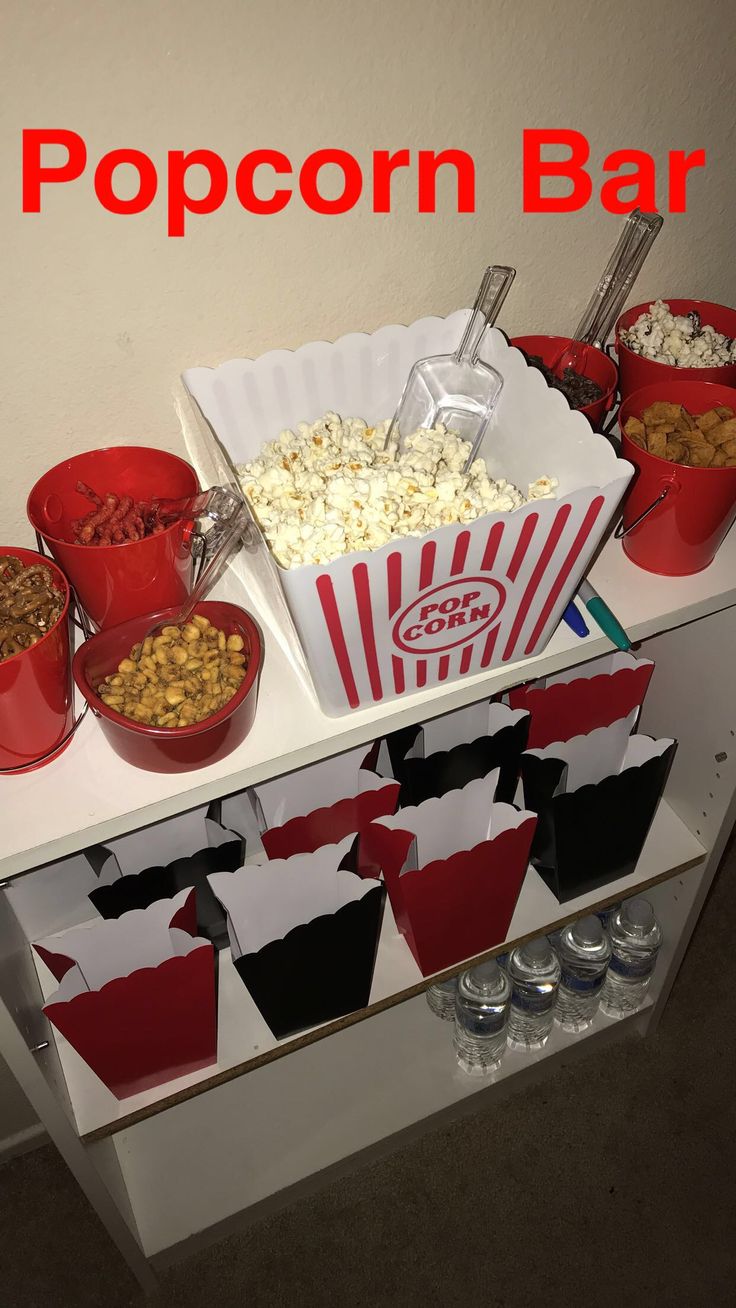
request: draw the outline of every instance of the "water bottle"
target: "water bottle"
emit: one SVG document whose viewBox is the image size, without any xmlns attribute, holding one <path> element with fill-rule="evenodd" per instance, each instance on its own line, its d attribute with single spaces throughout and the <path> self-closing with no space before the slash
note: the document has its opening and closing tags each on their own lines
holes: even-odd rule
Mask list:
<svg viewBox="0 0 736 1308">
<path fill-rule="evenodd" d="M 454 1019 L 458 977 L 453 977 L 446 980 L 432 984 L 426 991 L 427 1002 L 432 1012 L 441 1019 L 452 1021 Z"/>
<path fill-rule="evenodd" d="M 497 1067 L 506 1049 L 506 1035 L 511 987 L 507 976 L 494 958 L 461 974 L 458 980 L 455 1015 L 454 1043 L 458 1064 L 466 1073 L 480 1075 L 491 1071 Z"/>
<path fill-rule="evenodd" d="M 512 988 L 508 1035 L 510 1043 L 528 1048 L 541 1047 L 546 1041 L 552 1028 L 554 1007 L 560 978 L 560 965 L 555 952 L 546 937 L 540 937 L 514 949 L 509 956 L 508 973 Z"/>
<path fill-rule="evenodd" d="M 602 923 L 605 929 L 607 930 L 609 926 L 610 920 L 613 915 L 621 906 L 621 901 L 609 905 L 597 912 L 596 915 Z"/>
<path fill-rule="evenodd" d="M 601 998 L 601 1009 L 610 1016 L 620 1017 L 639 1009 L 644 1001 L 654 971 L 663 933 L 648 899 L 637 897 L 626 901 L 612 917 L 609 926 L 612 954 Z"/>
<path fill-rule="evenodd" d="M 600 1002 L 602 989 L 611 956 L 611 946 L 599 916 L 591 915 L 567 925 L 559 935 L 558 954 L 561 967 L 561 975 L 554 1017 L 563 1029 L 576 1032 L 586 1029 L 595 1016 Z"/>
</svg>

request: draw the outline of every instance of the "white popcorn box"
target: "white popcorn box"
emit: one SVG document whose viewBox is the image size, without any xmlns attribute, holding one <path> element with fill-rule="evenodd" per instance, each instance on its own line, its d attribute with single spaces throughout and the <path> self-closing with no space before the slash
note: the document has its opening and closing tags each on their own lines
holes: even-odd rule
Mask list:
<svg viewBox="0 0 736 1308">
<path fill-rule="evenodd" d="M 509 480 L 523 491 L 541 475 L 559 479 L 557 499 L 532 501 L 508 513 L 489 513 L 471 523 L 446 526 L 421 537 L 403 537 L 374 551 L 350 553 L 324 566 L 308 565 L 286 570 L 275 562 L 261 534 L 256 552 L 242 555 L 236 566 L 255 606 L 283 638 L 287 610 L 295 628 L 323 710 L 333 716 L 538 654 L 549 640 L 592 557 L 634 472 L 567 402 L 496 328 L 483 338 L 481 357 L 503 375 L 503 392 L 480 447 L 491 477 Z M 464 309 L 449 316 L 382 328 L 370 335 L 350 334 L 331 344 L 316 341 L 293 351 L 273 351 L 254 360 L 234 359 L 215 368 L 191 368 L 182 379 L 207 422 L 187 433 L 188 451 L 204 483 L 233 478 L 222 450 L 235 465 L 256 458 L 265 442 L 303 421 L 313 422 L 331 410 L 375 424 L 392 416 L 412 364 L 421 357 L 454 351 L 470 312 Z"/>
</svg>

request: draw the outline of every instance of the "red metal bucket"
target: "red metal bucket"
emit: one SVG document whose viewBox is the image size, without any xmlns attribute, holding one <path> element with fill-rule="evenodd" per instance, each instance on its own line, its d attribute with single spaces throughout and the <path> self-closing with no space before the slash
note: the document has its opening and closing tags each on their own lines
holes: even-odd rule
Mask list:
<svg viewBox="0 0 736 1308">
<path fill-rule="evenodd" d="M 122 446 L 83 453 L 52 468 L 33 486 L 26 508 L 31 523 L 69 578 L 80 601 L 95 626 L 101 630 L 141 615 L 182 604 L 191 588 L 192 570 L 191 541 L 193 522 L 177 521 L 160 533 L 138 541 L 106 546 L 86 546 L 72 543 L 71 520 L 85 516 L 91 509 L 90 501 L 75 489 L 79 479 L 103 496 L 108 492 L 131 495 L 136 501 L 149 502 L 154 498 L 178 498 L 194 494 L 199 490 L 196 474 L 188 463 L 174 455 L 158 449 L 135 446 Z"/>
<path fill-rule="evenodd" d="M 619 415 L 622 438 L 622 456 L 634 464 L 638 471 L 623 506 L 623 522 L 616 534 L 623 537 L 623 547 L 628 557 L 643 569 L 662 575 L 676 576 L 696 573 L 709 566 L 736 517 L 736 467 L 708 468 L 689 467 L 667 461 L 642 449 L 629 440 L 623 429 L 629 417 L 638 417 L 652 403 L 661 400 L 683 405 L 691 414 L 699 414 L 718 406 L 728 406 L 736 412 L 736 389 L 704 382 L 669 382 L 640 389 L 623 402 Z"/>
<path fill-rule="evenodd" d="M 42 563 L 49 568 L 56 588 L 64 594 L 64 606 L 56 623 L 35 645 L 0 661 L 0 770 L 27 771 L 49 761 L 65 744 L 65 737 L 71 732 L 74 718 L 69 631 L 69 588 L 66 578 L 54 564 L 36 552 L 25 549 L 0 547 L 0 556 L 14 555 L 26 566 Z"/>
<path fill-rule="evenodd" d="M 666 388 L 673 382 L 694 382 L 736 387 L 736 363 L 716 367 L 700 368 L 683 368 L 655 362 L 638 354 L 622 343 L 620 337 L 621 330 L 630 328 L 642 314 L 649 312 L 648 303 L 629 308 L 618 320 L 615 331 L 621 394 L 623 400 L 642 388 L 657 384 L 660 388 L 659 399 L 670 398 Z M 708 325 L 729 337 L 736 337 L 736 310 L 715 303 L 690 299 L 664 299 L 674 316 L 685 316 L 694 309 L 700 314 L 702 325 Z"/>
<path fill-rule="evenodd" d="M 618 374 L 615 363 L 602 351 L 590 345 L 587 355 L 585 375 L 601 387 L 603 394 L 599 400 L 579 410 L 588 420 L 596 430 L 612 406 L 617 386 Z M 572 339 L 560 336 L 538 335 L 528 335 L 513 338 L 510 343 L 525 354 L 539 357 L 545 365 L 549 367 L 556 363 L 564 349 L 571 345 Z"/>
</svg>

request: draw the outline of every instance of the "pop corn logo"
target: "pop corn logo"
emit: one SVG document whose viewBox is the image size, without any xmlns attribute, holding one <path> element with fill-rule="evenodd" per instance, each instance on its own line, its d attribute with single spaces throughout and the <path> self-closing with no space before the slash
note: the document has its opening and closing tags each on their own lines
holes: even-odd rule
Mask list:
<svg viewBox="0 0 736 1308">
<path fill-rule="evenodd" d="M 502 610 L 506 597 L 505 588 L 496 580 L 474 577 L 451 581 L 426 592 L 405 609 L 395 622 L 393 630 L 393 642 L 404 652 L 424 655 L 444 652 L 475 639 L 494 622 Z"/>
</svg>

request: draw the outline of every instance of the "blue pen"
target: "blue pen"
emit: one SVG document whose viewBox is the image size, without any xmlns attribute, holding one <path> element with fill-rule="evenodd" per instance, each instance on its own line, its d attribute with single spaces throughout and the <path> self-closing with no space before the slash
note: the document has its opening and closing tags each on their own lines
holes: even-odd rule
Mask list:
<svg viewBox="0 0 736 1308">
<path fill-rule="evenodd" d="M 574 602 L 570 602 L 563 614 L 563 620 L 577 636 L 583 638 L 589 635 L 589 630 L 583 618 Z"/>
</svg>

